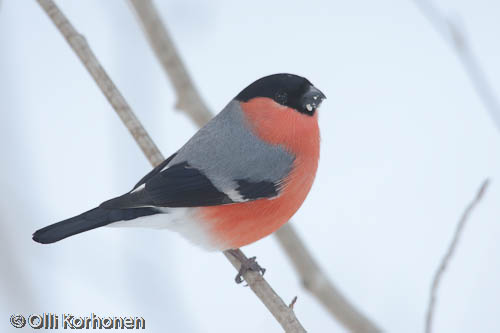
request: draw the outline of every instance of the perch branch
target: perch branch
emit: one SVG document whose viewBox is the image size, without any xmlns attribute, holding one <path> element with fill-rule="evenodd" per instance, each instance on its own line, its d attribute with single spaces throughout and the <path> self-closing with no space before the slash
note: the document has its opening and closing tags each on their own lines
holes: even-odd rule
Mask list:
<svg viewBox="0 0 500 333">
<path fill-rule="evenodd" d="M 447 250 L 447 251 L 435 273 L 431 287 L 428 308 L 426 316 L 425 331 L 427 333 L 431 333 L 437 295 L 438 288 L 443 275 L 456 249 L 466 223 L 472 211 L 481 200 L 486 190 L 489 183 L 488 179 L 484 180 L 472 202 L 467 206 L 460 219 L 455 230 L 453 238 Z"/>
<path fill-rule="evenodd" d="M 430 0 L 414 0 L 416 5 L 434 28 L 455 50 L 457 55 L 461 62 L 473 86 L 480 98 L 484 106 L 490 115 L 498 130 L 500 130 L 500 105 L 495 95 L 477 58 L 474 53 L 466 35 L 457 23 L 439 11 Z"/>
<path fill-rule="evenodd" d="M 307 249 L 291 224 L 287 223 L 275 233 L 279 242 L 292 262 L 306 289 L 316 296 L 332 315 L 349 330 L 355 332 L 377 332 L 381 331 L 377 326 L 351 304 L 347 299 L 328 279 Z M 157 10 L 151 0 L 129 0 L 132 6 L 151 46 L 163 68 L 175 89 L 178 96 L 178 100 L 183 102 L 176 104 L 178 108 L 183 111 L 200 127 L 213 116 L 204 104 L 187 71 Z"/>
<path fill-rule="evenodd" d="M 245 280 L 252 290 L 264 304 L 268 310 L 272 313 L 275 318 L 281 325 L 286 332 L 306 332 L 296 317 L 292 308 L 286 305 L 284 302 L 276 293 L 265 280 L 261 274 L 253 271 L 247 271 L 243 276 Z M 224 254 L 237 270 L 239 270 L 241 265 L 239 260 L 225 250 Z M 244 258 L 247 259 L 241 250 L 237 249 Z"/>
<path fill-rule="evenodd" d="M 155 166 L 162 162 L 164 158 L 143 127 L 125 100 L 100 64 L 83 36 L 77 32 L 69 21 L 52 0 L 37 0 L 40 5 L 47 14 L 81 60 L 104 94 L 129 130 L 152 165 Z M 250 287 L 278 321 L 286 332 L 306 332 L 296 317 L 294 313 L 281 299 L 261 275 L 252 271 L 247 271 L 243 276 Z M 229 260 L 238 271 L 240 267 L 240 263 L 229 254 L 225 253 Z"/>
</svg>

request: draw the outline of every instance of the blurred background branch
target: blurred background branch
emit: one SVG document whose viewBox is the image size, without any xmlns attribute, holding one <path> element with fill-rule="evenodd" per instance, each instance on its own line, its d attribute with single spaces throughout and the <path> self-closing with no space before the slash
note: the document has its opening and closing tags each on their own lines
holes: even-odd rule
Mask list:
<svg viewBox="0 0 500 333">
<path fill-rule="evenodd" d="M 185 112 L 198 127 L 205 125 L 214 116 L 207 107 L 197 90 L 182 60 L 175 47 L 172 39 L 166 29 L 156 9 L 151 0 L 131 0 L 130 3 L 140 22 L 151 47 L 152 47 L 175 91 L 177 99 L 176 108 L 180 111 Z"/>
<path fill-rule="evenodd" d="M 352 332 L 377 332 L 381 331 L 376 324 L 352 304 L 333 284 L 321 269 L 316 261 L 306 247 L 291 224 L 287 223 L 274 234 L 293 265 L 305 288 L 314 295 L 329 312 L 344 326 Z M 147 38 L 166 74 L 175 89 L 178 100 L 176 107 L 186 113 L 195 124 L 201 126 L 214 117 L 204 103 L 186 69 L 165 25 L 151 0 L 129 0 L 132 6 Z"/>
<path fill-rule="evenodd" d="M 414 0 L 416 5 L 434 28 L 454 49 L 464 68 L 473 86 L 491 117 L 497 128 L 500 132 L 500 104 L 496 98 L 492 88 L 488 81 L 477 57 L 474 53 L 466 34 L 458 22 L 440 11 L 431 1 L 425 0 Z"/>
<path fill-rule="evenodd" d="M 414 0 L 414 2 L 425 17 L 441 37 L 453 47 L 482 103 L 488 112 L 497 129 L 500 130 L 500 105 L 484 72 L 477 57 L 474 53 L 469 40 L 463 27 L 458 21 L 456 14 L 454 18 L 440 11 L 433 2 L 428 0 Z M 435 273 L 432 283 L 427 311 L 426 313 L 425 330 L 426 333 L 432 332 L 433 320 L 437 295 L 437 291 L 443 275 L 454 253 L 470 213 L 481 200 L 489 184 L 489 179 L 483 181 L 475 198 L 467 207 L 457 225 L 452 241 L 449 246 L 447 251 Z"/>
<path fill-rule="evenodd" d="M 425 329 L 425 333 L 431 333 L 432 331 L 433 320 L 438 289 L 444 273 L 451 259 L 454 254 L 466 223 L 467 223 L 469 216 L 473 210 L 482 199 L 489 184 L 489 179 L 485 179 L 481 185 L 474 199 L 465 209 L 457 225 L 451 242 L 446 252 L 446 253 L 436 271 L 434 276 L 430 292 L 429 302 L 426 316 Z"/>
<path fill-rule="evenodd" d="M 382 332 L 380 328 L 349 301 L 337 287 L 333 283 L 322 270 L 319 265 L 314 259 L 297 233 L 290 225 L 285 225 L 276 233 L 276 237 L 292 263 L 296 271 L 300 277 L 304 288 L 310 292 L 345 328 L 352 332 Z"/>
<path fill-rule="evenodd" d="M 126 101 L 105 71 L 90 48 L 84 37 L 78 33 L 69 21 L 59 9 L 52 0 L 37 0 L 40 5 L 47 14 L 78 56 L 98 85 L 125 125 L 129 130 L 145 155 L 153 166 L 156 166 L 162 162 L 164 158 L 135 115 Z M 286 332 L 306 332 L 296 317 L 292 309 L 287 306 L 267 282 L 259 273 L 251 271 L 246 271 L 243 276 L 250 287 L 280 324 Z M 240 268 L 240 263 L 229 255 L 225 253 L 227 258 L 238 271 Z"/>
</svg>

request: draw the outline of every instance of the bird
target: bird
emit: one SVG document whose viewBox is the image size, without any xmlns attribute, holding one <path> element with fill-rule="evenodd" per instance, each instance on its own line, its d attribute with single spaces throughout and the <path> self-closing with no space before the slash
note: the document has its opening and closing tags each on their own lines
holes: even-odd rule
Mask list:
<svg viewBox="0 0 500 333">
<path fill-rule="evenodd" d="M 314 182 L 320 155 L 320 136 L 317 110 L 326 96 L 307 79 L 298 75 L 279 73 L 260 78 L 245 88 L 222 109 L 219 113 L 200 129 L 178 150 L 147 174 L 127 193 L 103 202 L 97 207 L 81 214 L 37 230 L 32 236 L 33 241 L 44 244 L 53 243 L 77 234 L 104 226 L 143 227 L 176 231 L 190 241 L 208 250 L 217 251 L 233 250 L 254 242 L 276 231 L 294 215 L 306 198 Z M 254 261 L 246 265 L 256 270 L 262 269 Z"/>
</svg>

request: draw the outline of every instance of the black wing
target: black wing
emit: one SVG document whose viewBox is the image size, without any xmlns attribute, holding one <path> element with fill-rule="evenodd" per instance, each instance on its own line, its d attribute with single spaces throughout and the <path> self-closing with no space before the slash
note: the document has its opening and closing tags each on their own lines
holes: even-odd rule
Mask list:
<svg viewBox="0 0 500 333">
<path fill-rule="evenodd" d="M 165 160 L 142 178 L 133 188 L 133 190 L 137 188 L 141 185 L 145 183 L 149 180 L 151 179 L 159 173 L 160 173 L 163 168 L 167 165 L 168 165 L 171 160 L 178 154 L 176 153 L 175 153 Z"/>
<path fill-rule="evenodd" d="M 190 166 L 186 161 L 172 166 L 146 183 L 145 191 L 150 197 L 155 205 L 167 207 L 185 207 L 208 206 L 226 204 L 234 202 L 223 192 L 219 191 L 205 175 L 197 169 Z"/>
<path fill-rule="evenodd" d="M 244 200 L 253 200 L 263 198 L 269 198 L 277 196 L 279 193 L 279 189 L 276 183 L 269 181 L 264 181 L 254 182 L 244 179 L 236 180 L 238 186 L 237 190 Z"/>
<path fill-rule="evenodd" d="M 187 207 L 210 206 L 233 203 L 233 201 L 224 193 L 218 190 L 206 176 L 197 169 L 190 166 L 186 161 L 172 166 L 163 171 L 158 167 L 140 181 L 132 191 L 119 197 L 112 199 L 101 204 L 100 207 L 107 208 L 123 208 L 146 207 L 150 206 L 159 207 Z"/>
<path fill-rule="evenodd" d="M 232 199 L 225 193 L 216 188 L 210 180 L 198 169 L 190 166 L 188 162 L 184 162 L 173 165 L 162 171 L 177 154 L 173 154 L 144 177 L 136 184 L 131 192 L 105 202 L 99 206 L 103 208 L 126 208 L 149 207 L 190 207 L 213 206 L 234 203 Z M 278 195 L 280 191 L 276 183 L 266 181 L 254 182 L 244 179 L 235 180 L 238 187 L 233 190 L 242 198 L 236 202 L 255 200 L 262 198 L 270 198 Z"/>
</svg>

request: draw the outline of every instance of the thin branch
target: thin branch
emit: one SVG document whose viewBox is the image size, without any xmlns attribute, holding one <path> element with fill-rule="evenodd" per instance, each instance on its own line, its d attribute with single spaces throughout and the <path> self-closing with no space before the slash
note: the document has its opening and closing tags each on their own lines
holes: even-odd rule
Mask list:
<svg viewBox="0 0 500 333">
<path fill-rule="evenodd" d="M 276 293 L 265 280 L 261 274 L 253 271 L 247 271 L 243 276 L 246 282 L 266 307 L 270 311 L 286 332 L 307 332 L 305 330 L 296 317 L 292 308 L 288 307 L 280 297 Z M 239 270 L 241 265 L 240 261 L 227 251 L 223 251 L 224 254 L 237 270 Z M 237 249 L 244 258 L 247 259 L 241 250 Z"/>
<path fill-rule="evenodd" d="M 415 3 L 434 28 L 446 41 L 450 43 L 455 50 L 473 86 L 480 98 L 483 104 L 489 113 L 498 130 L 500 130 L 500 103 L 496 98 L 492 88 L 487 79 L 484 71 L 481 67 L 480 63 L 474 53 L 465 33 L 462 30 L 457 22 L 451 19 L 444 14 L 440 12 L 438 8 L 431 2 L 427 0 L 414 0 Z"/>
<path fill-rule="evenodd" d="M 339 320 L 348 330 L 355 332 L 377 332 L 381 331 L 376 324 L 369 320 L 365 315 L 355 308 L 329 280 L 319 267 L 298 236 L 292 225 L 287 223 L 275 233 L 284 250 L 294 265 L 297 273 L 301 278 L 307 290 L 314 294 L 335 318 Z M 178 103 L 178 107 L 189 115 L 193 121 L 200 126 L 206 122 L 205 120 L 200 122 L 197 118 L 208 119 L 213 116 L 206 106 L 200 107 L 199 102 L 203 103 L 186 70 L 167 30 L 151 0 L 130 0 L 149 42 L 168 77 L 176 88 L 177 94 L 182 93 L 178 97 L 184 103 Z M 179 82 L 189 83 L 189 87 L 183 86 L 177 88 Z M 312 281 L 324 281 L 321 285 Z M 184 94 L 182 89 L 187 89 L 188 94 Z"/>
<path fill-rule="evenodd" d="M 135 115 L 125 100 L 100 64 L 83 36 L 77 32 L 65 16 L 59 9 L 52 0 L 37 0 L 40 5 L 48 15 L 83 63 L 100 88 L 133 136 L 136 141 L 152 165 L 155 166 L 162 162 L 164 158 Z M 243 276 L 250 287 L 287 332 L 306 332 L 296 317 L 294 313 L 280 298 L 262 276 L 255 272 L 251 271 L 247 271 Z M 225 253 L 226 256 L 236 269 L 239 270 L 240 264 L 229 254 Z"/>
<path fill-rule="evenodd" d="M 432 326 L 438 288 L 443 275 L 453 256 L 469 216 L 478 203 L 480 202 L 489 184 L 489 179 L 484 180 L 472 202 L 467 206 L 460 219 L 457 225 L 452 241 L 449 246 L 445 255 L 435 273 L 432 284 L 426 318 L 426 324 L 425 333 L 432 333 Z"/>
</svg>

